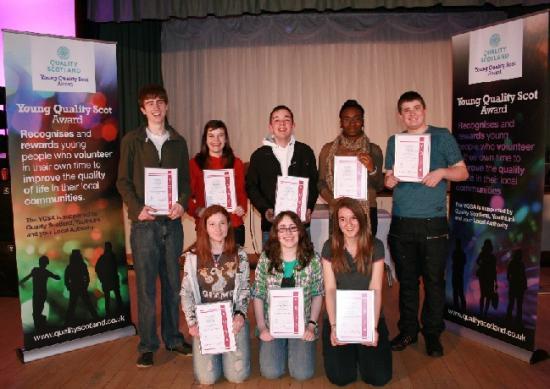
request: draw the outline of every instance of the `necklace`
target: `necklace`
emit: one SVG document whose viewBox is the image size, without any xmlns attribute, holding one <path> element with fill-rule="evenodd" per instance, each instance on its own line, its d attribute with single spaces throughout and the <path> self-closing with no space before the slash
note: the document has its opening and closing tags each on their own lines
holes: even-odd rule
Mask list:
<svg viewBox="0 0 550 389">
<path fill-rule="evenodd" d="M 212 257 L 215 267 L 218 267 L 220 260 L 222 254 L 221 253 L 219 254 L 212 254 Z"/>
</svg>

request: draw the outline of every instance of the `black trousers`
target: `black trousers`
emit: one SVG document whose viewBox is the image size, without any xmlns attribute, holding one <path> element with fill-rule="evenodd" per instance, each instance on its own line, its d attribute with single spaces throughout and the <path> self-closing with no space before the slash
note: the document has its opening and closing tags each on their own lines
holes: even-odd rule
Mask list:
<svg viewBox="0 0 550 389">
<path fill-rule="evenodd" d="M 397 277 L 400 284 L 399 297 L 399 304 L 400 318 L 398 324 L 399 332 L 405 335 L 416 336 L 420 328 L 418 320 L 419 298 L 419 278 L 423 278 L 425 297 L 421 315 L 422 325 L 422 332 L 426 335 L 434 335 L 439 336 L 444 329 L 445 282 L 444 275 L 448 252 L 448 225 L 445 217 L 424 219 L 404 218 L 393 216 L 388 237 L 390 252 L 395 263 Z"/>
<path fill-rule="evenodd" d="M 245 241 L 245 227 L 244 225 L 240 225 L 242 226 L 234 227 L 234 232 L 235 242 L 239 245 L 243 247 L 244 247 Z"/>
<path fill-rule="evenodd" d="M 392 355 L 388 335 L 388 330 L 384 318 L 380 317 L 378 325 L 379 338 L 377 347 L 368 347 L 358 344 L 349 344 L 335 347 L 331 345 L 330 338 L 331 327 L 327 318 L 324 319 L 322 336 L 325 373 L 330 382 L 336 385 L 343 386 L 356 381 L 358 369 L 363 382 L 376 386 L 380 386 L 384 385 L 392 379 Z"/>
</svg>

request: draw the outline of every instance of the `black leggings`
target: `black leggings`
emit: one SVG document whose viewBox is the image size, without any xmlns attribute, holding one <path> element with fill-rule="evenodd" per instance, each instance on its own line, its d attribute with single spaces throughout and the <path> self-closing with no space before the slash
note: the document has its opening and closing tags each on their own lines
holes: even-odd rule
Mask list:
<svg viewBox="0 0 550 389">
<path fill-rule="evenodd" d="M 388 330 L 383 317 L 379 318 L 378 329 L 379 337 L 377 347 L 368 347 L 358 344 L 349 344 L 335 347 L 331 345 L 330 338 L 330 332 L 331 328 L 328 319 L 324 319 L 322 336 L 325 373 L 330 382 L 339 386 L 344 386 L 357 380 L 357 369 L 361 376 L 361 379 L 366 383 L 375 386 L 383 386 L 392 379 L 392 355 L 388 335 Z"/>
</svg>

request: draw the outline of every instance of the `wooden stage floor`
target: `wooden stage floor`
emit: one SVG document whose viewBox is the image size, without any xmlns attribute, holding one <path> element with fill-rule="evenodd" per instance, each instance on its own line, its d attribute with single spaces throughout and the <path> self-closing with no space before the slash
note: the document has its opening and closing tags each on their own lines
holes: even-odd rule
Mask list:
<svg viewBox="0 0 550 389">
<path fill-rule="evenodd" d="M 25 364 L 19 362 L 15 351 L 22 343 L 19 302 L 16 298 L 0 298 L 0 314 L 2 326 L 0 332 L 0 388 L 36 388 L 40 389 L 79 388 L 186 388 L 195 386 L 192 371 L 192 358 L 175 355 L 162 349 L 156 353 L 154 367 L 140 370 L 135 366 L 138 338 L 133 336 Z M 386 387 L 395 388 L 550 388 L 550 360 L 531 365 L 472 341 L 446 331 L 441 338 L 446 352 L 444 357 L 435 359 L 426 355 L 421 335 L 418 343 L 401 352 L 393 353 L 394 377 Z M 223 381 L 216 385 L 222 388 L 318 388 L 333 387 L 324 376 L 320 346 L 317 361 L 317 371 L 314 378 L 302 383 L 294 381 L 287 376 L 278 380 L 266 380 L 259 376 L 257 341 L 254 337 L 252 341 L 252 377 L 242 385 L 236 385 Z M 539 319 L 537 329 L 537 346 L 550 351 L 550 267 L 542 268 L 541 289 L 539 300 Z M 384 309 L 391 335 L 396 333 L 398 286 L 384 290 Z M 135 322 L 136 314 L 134 274 L 130 271 L 130 283 L 132 299 L 132 316 Z M 351 388 L 368 387 L 358 382 L 347 387 Z"/>
</svg>

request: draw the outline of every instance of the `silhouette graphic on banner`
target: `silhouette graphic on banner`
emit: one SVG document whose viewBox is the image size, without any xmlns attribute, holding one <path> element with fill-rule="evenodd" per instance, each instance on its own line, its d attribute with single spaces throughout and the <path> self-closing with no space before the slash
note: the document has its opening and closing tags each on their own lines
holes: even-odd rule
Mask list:
<svg viewBox="0 0 550 389">
<path fill-rule="evenodd" d="M 35 332 L 43 332 L 47 330 L 47 318 L 43 313 L 44 308 L 47 297 L 47 283 L 49 278 L 53 278 L 55 280 L 61 280 L 60 276 L 53 273 L 46 269 L 49 264 L 49 258 L 44 255 L 39 258 L 39 266 L 33 268 L 29 274 L 20 280 L 20 284 L 24 285 L 26 281 L 32 278 L 33 292 L 32 300 L 33 312 L 32 314 L 34 323 Z"/>
</svg>

